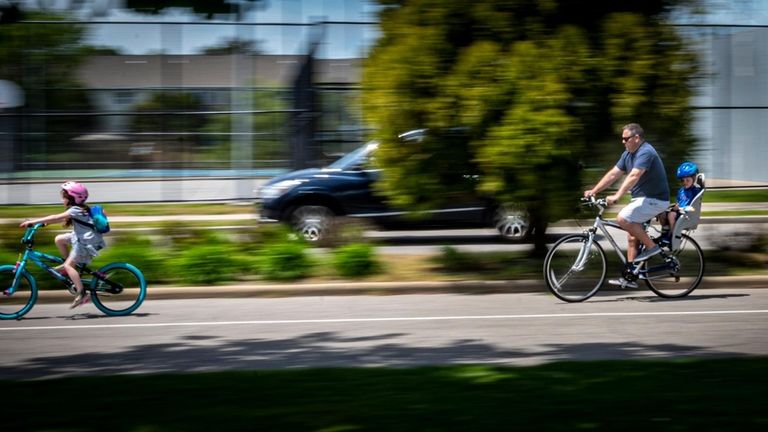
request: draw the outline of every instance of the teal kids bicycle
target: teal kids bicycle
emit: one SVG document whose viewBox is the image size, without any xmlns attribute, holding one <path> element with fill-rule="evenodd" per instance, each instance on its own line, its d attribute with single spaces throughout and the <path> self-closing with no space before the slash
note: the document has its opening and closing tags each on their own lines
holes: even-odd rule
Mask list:
<svg viewBox="0 0 768 432">
<path fill-rule="evenodd" d="M 20 319 L 31 310 L 38 298 L 38 288 L 36 280 L 27 269 L 27 265 L 30 261 L 64 284 L 72 295 L 76 294 L 75 286 L 68 276 L 60 273 L 54 267 L 65 262 L 62 258 L 34 250 L 34 235 L 45 224 L 38 224 L 27 228 L 21 242 L 26 248 L 16 265 L 0 265 L 0 320 Z M 146 296 L 146 281 L 141 271 L 133 265 L 122 262 L 114 262 L 106 265 L 95 271 L 82 264 L 77 267 L 81 275 L 84 288 L 89 295 L 93 303 L 100 311 L 109 316 L 122 316 L 130 314 L 140 307 Z"/>
</svg>

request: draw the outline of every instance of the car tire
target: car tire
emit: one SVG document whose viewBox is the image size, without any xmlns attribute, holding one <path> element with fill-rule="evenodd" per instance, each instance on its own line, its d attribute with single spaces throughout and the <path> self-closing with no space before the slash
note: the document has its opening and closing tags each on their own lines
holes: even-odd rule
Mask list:
<svg viewBox="0 0 768 432">
<path fill-rule="evenodd" d="M 321 205 L 304 205 L 298 207 L 291 212 L 290 219 L 291 224 L 298 233 L 306 240 L 310 242 L 318 242 L 325 239 L 331 227 L 332 222 L 335 215 L 329 208 Z"/>
<path fill-rule="evenodd" d="M 532 231 L 530 216 L 523 206 L 512 204 L 505 204 L 496 208 L 493 219 L 493 226 L 498 231 L 502 238 L 511 241 L 520 242 L 528 240 Z"/>
</svg>

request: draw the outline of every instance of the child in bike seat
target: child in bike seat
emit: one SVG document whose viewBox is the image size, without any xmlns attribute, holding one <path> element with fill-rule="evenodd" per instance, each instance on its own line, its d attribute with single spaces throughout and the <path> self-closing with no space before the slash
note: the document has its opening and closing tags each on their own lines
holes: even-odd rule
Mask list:
<svg viewBox="0 0 768 432">
<path fill-rule="evenodd" d="M 670 208 L 666 211 L 661 220 L 663 233 L 661 240 L 662 245 L 669 245 L 671 241 L 671 234 L 674 230 L 675 223 L 680 214 L 680 209 L 690 205 L 694 197 L 696 197 L 701 190 L 701 188 L 695 185 L 696 177 L 700 171 L 695 163 L 686 161 L 677 168 L 677 178 L 681 181 L 681 186 L 678 190 L 677 195 L 677 203 L 670 206 Z"/>
<path fill-rule="evenodd" d="M 95 230 L 91 216 L 89 206 L 85 203 L 88 198 L 88 190 L 82 183 L 68 181 L 61 185 L 61 193 L 62 203 L 68 208 L 65 212 L 22 222 L 20 227 L 26 227 L 41 223 L 46 224 L 63 221 L 65 227 L 72 227 L 72 232 L 56 236 L 55 243 L 65 262 L 57 270 L 64 270 L 75 286 L 77 294 L 70 308 L 79 306 L 89 301 L 88 295 L 84 291 L 82 281 L 76 268 L 77 264 L 88 264 L 105 245 L 102 235 Z"/>
</svg>

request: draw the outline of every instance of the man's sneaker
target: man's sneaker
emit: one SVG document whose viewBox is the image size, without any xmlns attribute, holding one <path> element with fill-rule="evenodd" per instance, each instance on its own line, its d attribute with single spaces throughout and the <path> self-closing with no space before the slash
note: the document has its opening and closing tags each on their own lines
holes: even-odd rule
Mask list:
<svg viewBox="0 0 768 432">
<path fill-rule="evenodd" d="M 638 288 L 638 284 L 636 282 L 627 280 L 628 279 L 621 278 L 617 278 L 619 279 L 609 279 L 608 284 L 616 286 L 620 286 L 622 288 Z"/>
<path fill-rule="evenodd" d="M 647 249 L 637 256 L 634 260 L 634 262 L 639 262 L 644 261 L 662 252 L 660 245 L 654 245 L 654 247 L 649 249 Z"/>
</svg>

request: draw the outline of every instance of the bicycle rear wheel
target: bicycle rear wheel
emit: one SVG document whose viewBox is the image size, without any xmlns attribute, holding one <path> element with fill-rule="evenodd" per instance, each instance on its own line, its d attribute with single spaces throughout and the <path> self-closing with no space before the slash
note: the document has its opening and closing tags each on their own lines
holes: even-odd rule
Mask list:
<svg viewBox="0 0 768 432">
<path fill-rule="evenodd" d="M 703 277 L 705 264 L 703 252 L 698 244 L 689 236 L 683 234 L 679 250 L 674 251 L 669 254 L 677 260 L 669 263 L 660 254 L 649 259 L 646 264 L 648 269 L 656 268 L 663 269 L 646 275 L 646 283 L 650 290 L 662 298 L 677 298 L 686 296 L 698 287 Z"/>
<path fill-rule="evenodd" d="M 602 247 L 595 240 L 590 243 L 587 235 L 579 234 L 573 234 L 565 237 L 556 242 L 545 257 L 544 266 L 544 276 L 548 288 L 553 295 L 566 302 L 578 302 L 586 300 L 595 294 L 600 288 L 606 276 L 607 264 L 605 253 Z"/>
<path fill-rule="evenodd" d="M 22 273 L 17 285 L 12 293 L 11 290 L 15 276 L 14 265 L 2 265 L 0 269 L 0 320 L 5 320 L 18 319 L 31 310 L 37 300 L 38 292 L 36 283 L 33 277 L 26 270 Z"/>
<path fill-rule="evenodd" d="M 128 263 L 111 263 L 101 268 L 95 273 L 90 285 L 90 289 L 94 305 L 105 314 L 111 316 L 120 316 L 127 315 L 135 311 L 142 303 L 146 296 L 146 282 L 140 270 Z"/>
</svg>

